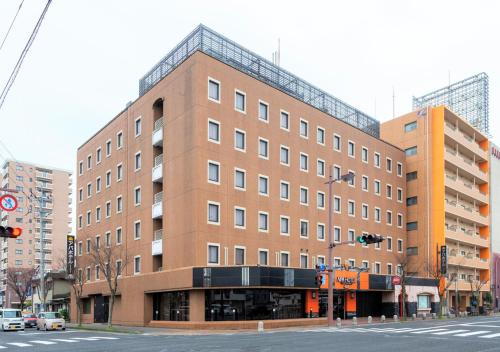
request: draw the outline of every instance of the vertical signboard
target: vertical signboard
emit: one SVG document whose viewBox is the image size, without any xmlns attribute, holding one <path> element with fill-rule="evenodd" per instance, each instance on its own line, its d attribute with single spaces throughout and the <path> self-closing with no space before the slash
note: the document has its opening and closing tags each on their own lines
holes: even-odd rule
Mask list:
<svg viewBox="0 0 500 352">
<path fill-rule="evenodd" d="M 446 276 L 447 272 L 448 265 L 447 260 L 447 246 L 445 245 L 443 246 L 441 246 L 440 256 L 441 260 L 441 274 Z"/>
<path fill-rule="evenodd" d="M 72 235 L 68 235 L 67 238 L 67 274 L 69 275 L 73 275 L 74 273 L 74 267 L 75 261 L 74 263 L 75 257 L 75 237 Z"/>
</svg>

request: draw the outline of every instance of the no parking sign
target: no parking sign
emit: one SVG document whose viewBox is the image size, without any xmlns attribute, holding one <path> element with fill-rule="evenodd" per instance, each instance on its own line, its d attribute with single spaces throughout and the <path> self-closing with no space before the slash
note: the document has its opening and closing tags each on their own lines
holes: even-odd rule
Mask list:
<svg viewBox="0 0 500 352">
<path fill-rule="evenodd" d="M 0 197 L 0 208 L 5 211 L 14 211 L 18 207 L 18 203 L 17 199 L 14 196 L 7 194 Z"/>
</svg>

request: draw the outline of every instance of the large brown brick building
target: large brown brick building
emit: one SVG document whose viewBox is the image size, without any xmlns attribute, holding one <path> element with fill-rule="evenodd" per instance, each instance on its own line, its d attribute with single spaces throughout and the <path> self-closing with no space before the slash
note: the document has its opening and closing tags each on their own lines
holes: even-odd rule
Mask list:
<svg viewBox="0 0 500 352">
<path fill-rule="evenodd" d="M 359 242 L 334 248 L 336 291 L 333 303 L 337 316 L 393 314 L 397 308 L 397 292 L 390 278 L 397 272 L 406 247 L 404 151 L 378 138 L 379 122 L 201 25 L 140 81 L 140 97 L 77 149 L 77 258 L 84 280 L 84 321 L 101 321 L 105 319 L 108 290 L 102 276 L 96 272 L 89 255 L 93 242 L 122 247 L 131 261 L 123 270 L 113 318 L 121 324 L 147 324 L 153 320 L 241 320 L 303 317 L 307 314 L 324 315 L 326 308 L 325 292 L 315 285 L 315 265 L 327 262 L 328 239 L 328 198 L 326 181 L 331 167 L 335 178 L 348 172 L 356 174 L 353 184 L 335 183 L 333 187 L 333 233 L 335 242 L 352 240 L 364 233 L 383 235 L 387 240 L 378 245 L 363 246 Z M 430 301 L 435 302 L 434 290 L 429 286 Z"/>
</svg>

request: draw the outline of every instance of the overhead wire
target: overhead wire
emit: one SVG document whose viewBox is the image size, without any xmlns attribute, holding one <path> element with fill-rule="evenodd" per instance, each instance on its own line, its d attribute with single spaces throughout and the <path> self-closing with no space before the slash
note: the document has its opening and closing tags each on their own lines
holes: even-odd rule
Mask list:
<svg viewBox="0 0 500 352">
<path fill-rule="evenodd" d="M 3 39 L 1 44 L 0 45 L 0 52 L 9 34 L 12 28 L 19 13 L 24 2 L 24 0 L 22 0 L 14 17 Z"/>
</svg>

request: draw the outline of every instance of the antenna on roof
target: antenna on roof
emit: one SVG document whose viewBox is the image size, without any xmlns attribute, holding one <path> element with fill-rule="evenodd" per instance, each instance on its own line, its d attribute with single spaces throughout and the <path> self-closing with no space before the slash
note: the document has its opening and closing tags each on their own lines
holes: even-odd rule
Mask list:
<svg viewBox="0 0 500 352">
<path fill-rule="evenodd" d="M 278 49 L 272 53 L 272 61 L 274 65 L 280 66 L 280 38 L 278 38 Z"/>
</svg>

